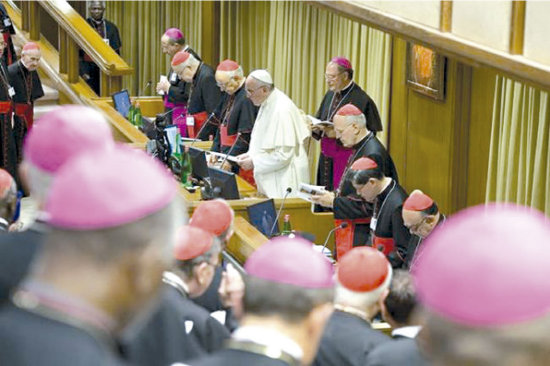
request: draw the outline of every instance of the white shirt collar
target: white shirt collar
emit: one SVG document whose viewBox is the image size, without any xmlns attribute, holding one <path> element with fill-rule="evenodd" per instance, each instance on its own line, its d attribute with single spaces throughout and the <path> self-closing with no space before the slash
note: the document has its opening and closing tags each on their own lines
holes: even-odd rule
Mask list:
<svg viewBox="0 0 550 366">
<path fill-rule="evenodd" d="M 421 326 L 407 326 L 405 327 L 397 328 L 393 330 L 392 331 L 392 337 L 399 336 L 401 336 L 409 338 L 415 338 L 421 329 Z"/>
<path fill-rule="evenodd" d="M 271 346 L 275 346 L 288 354 L 298 360 L 303 359 L 303 350 L 295 341 L 283 334 L 273 329 L 259 326 L 243 326 L 234 331 L 232 338 L 238 341 L 247 341 L 262 345 L 267 347 Z"/>
</svg>

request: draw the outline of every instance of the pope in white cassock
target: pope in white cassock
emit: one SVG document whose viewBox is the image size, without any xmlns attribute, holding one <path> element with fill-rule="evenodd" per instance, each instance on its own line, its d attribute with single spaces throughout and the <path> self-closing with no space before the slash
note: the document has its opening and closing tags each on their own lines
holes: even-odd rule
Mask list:
<svg viewBox="0 0 550 366">
<path fill-rule="evenodd" d="M 255 70 L 248 75 L 245 85 L 247 95 L 253 104 L 260 107 L 251 135 L 249 151 L 237 157 L 239 165 L 246 170 L 254 169 L 254 176 L 259 192 L 270 198 L 282 198 L 285 194 L 288 187 L 293 188 L 289 196 L 296 196 L 300 182 L 309 183 L 309 171 L 307 155 L 304 144 L 310 133 L 306 123 L 300 111 L 288 96 L 274 86 L 271 76 L 266 70 Z"/>
</svg>

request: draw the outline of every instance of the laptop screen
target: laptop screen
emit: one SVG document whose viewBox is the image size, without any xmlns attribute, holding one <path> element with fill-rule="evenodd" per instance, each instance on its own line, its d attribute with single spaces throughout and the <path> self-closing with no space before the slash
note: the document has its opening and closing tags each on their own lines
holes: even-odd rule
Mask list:
<svg viewBox="0 0 550 366">
<path fill-rule="evenodd" d="M 129 109 L 131 104 L 130 97 L 128 91 L 125 89 L 116 93 L 112 94 L 112 96 L 114 107 L 120 114 L 126 118 L 127 118 Z"/>
<path fill-rule="evenodd" d="M 277 222 L 274 227 L 274 223 L 277 215 L 273 198 L 265 201 L 248 206 L 247 209 L 249 217 L 249 222 L 257 229 L 264 234 L 268 238 L 279 235 L 279 226 Z"/>
</svg>

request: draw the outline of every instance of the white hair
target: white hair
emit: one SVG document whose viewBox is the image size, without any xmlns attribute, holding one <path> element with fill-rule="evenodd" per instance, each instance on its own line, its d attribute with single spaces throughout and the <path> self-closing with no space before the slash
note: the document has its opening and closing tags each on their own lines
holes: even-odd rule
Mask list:
<svg viewBox="0 0 550 366">
<path fill-rule="evenodd" d="M 172 66 L 173 70 L 177 72 L 188 66 L 195 66 L 200 64 L 200 61 L 196 59 L 193 55 L 194 54 L 190 54 L 188 58 L 185 62 L 183 62 L 178 65 Z"/>
<path fill-rule="evenodd" d="M 352 123 L 356 125 L 360 128 L 363 129 L 363 128 L 367 128 L 366 119 L 365 115 L 362 112 L 360 115 L 356 115 L 340 116 L 338 117 L 344 117 L 344 120 L 346 124 L 347 125 Z"/>
<path fill-rule="evenodd" d="M 216 70 L 217 73 L 222 73 L 227 74 L 229 78 L 233 78 L 237 77 L 242 78 L 244 77 L 244 73 L 242 68 L 240 65 L 237 69 L 233 70 Z"/>
<path fill-rule="evenodd" d="M 53 175 L 41 169 L 33 164 L 28 160 L 26 160 L 25 165 L 27 166 L 27 170 L 28 182 L 31 196 L 41 205 L 45 204 L 46 199 L 49 192 L 53 177 Z"/>
<path fill-rule="evenodd" d="M 391 265 L 388 264 L 388 269 L 389 273 L 383 283 L 377 288 L 371 291 L 365 292 L 360 292 L 351 290 L 345 287 L 338 281 L 337 282 L 335 288 L 335 298 L 334 300 L 335 304 L 339 304 L 353 307 L 359 309 L 365 309 L 378 302 L 378 301 L 386 289 L 388 289 L 391 282 L 392 274 L 392 270 Z"/>
</svg>

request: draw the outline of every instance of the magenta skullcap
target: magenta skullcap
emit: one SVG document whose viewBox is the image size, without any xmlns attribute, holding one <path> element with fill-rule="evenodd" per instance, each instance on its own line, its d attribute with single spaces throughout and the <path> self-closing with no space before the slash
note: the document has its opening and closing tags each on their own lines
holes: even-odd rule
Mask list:
<svg viewBox="0 0 550 366">
<path fill-rule="evenodd" d="M 53 179 L 45 209 L 49 224 L 55 227 L 76 230 L 91 230 L 114 227 L 139 220 L 164 208 L 173 200 L 177 192 L 177 183 L 162 165 L 144 152 L 124 146 L 118 145 L 110 149 L 86 152 L 71 160 L 61 168 Z"/>
<path fill-rule="evenodd" d="M 245 264 L 245 269 L 249 275 L 269 281 L 277 283 L 294 285 L 299 287 L 311 289 L 324 288 L 329 288 L 333 286 L 333 272 L 332 265 L 323 254 L 314 250 L 310 242 L 301 238 L 296 238 L 280 237 L 268 241 L 255 251 L 248 259 Z"/>
<path fill-rule="evenodd" d="M 172 39 L 177 40 L 184 38 L 184 34 L 183 33 L 180 29 L 176 28 L 170 28 L 166 30 L 164 34 L 165 35 Z"/>
<path fill-rule="evenodd" d="M 550 223 L 544 215 L 535 210 L 512 204 L 490 204 L 486 206 L 481 205 L 461 211 L 447 220 L 441 228 L 437 228 L 427 239 L 413 272 L 418 295 L 425 307 L 437 314 L 455 323 L 477 327 L 488 327 L 508 325 L 527 321 L 550 314 L 550 251 L 548 247 L 550 240 Z"/>
<path fill-rule="evenodd" d="M 331 60 L 331 62 L 336 64 L 344 68 L 348 69 L 352 69 L 352 66 L 350 61 L 346 58 L 341 56 L 336 56 L 338 57 L 333 57 Z"/>
<path fill-rule="evenodd" d="M 111 130 L 107 122 L 101 113 L 89 107 L 77 105 L 66 105 L 58 107 L 39 118 L 25 139 L 24 150 L 25 159 L 32 163 L 36 167 L 48 173 L 54 173 L 69 159 L 87 150 L 110 148 L 114 147 L 114 142 Z"/>
</svg>

